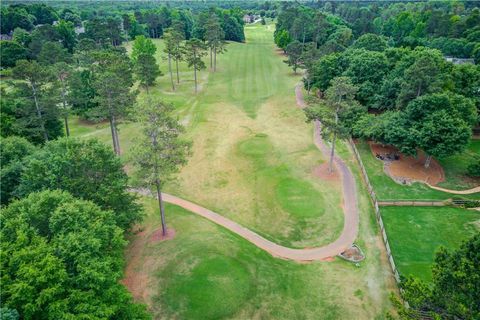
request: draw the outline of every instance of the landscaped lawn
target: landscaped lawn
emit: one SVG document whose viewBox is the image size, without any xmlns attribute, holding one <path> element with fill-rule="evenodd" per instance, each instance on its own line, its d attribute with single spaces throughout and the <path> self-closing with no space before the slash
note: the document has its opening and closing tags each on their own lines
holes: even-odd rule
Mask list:
<svg viewBox="0 0 480 320">
<path fill-rule="evenodd" d="M 369 210 L 362 210 L 364 222 L 359 239 L 368 258 L 358 266 L 338 259 L 333 262 L 318 262 L 303 264 L 275 258 L 228 231 L 204 219 L 173 205 L 166 205 L 167 226 L 176 230 L 175 239 L 156 243 L 149 240 L 153 230 L 160 228 L 160 222 L 156 200 L 143 198 L 142 202 L 146 209 L 147 215 L 143 225 L 142 233 L 133 236 L 127 255 L 127 261 L 134 264 L 129 268 L 135 272 L 128 274 L 135 283 L 134 293 L 137 299 L 146 302 L 156 319 L 320 319 L 347 319 L 382 319 L 389 309 L 388 290 L 393 290 L 391 276 L 386 265 L 380 262 L 379 238 L 368 218 Z M 361 207 L 367 204 L 362 202 Z"/>
<path fill-rule="evenodd" d="M 449 207 L 382 207 L 381 212 L 395 262 L 401 274 L 405 276 L 411 274 L 425 280 L 431 280 L 431 267 L 436 250 L 442 245 L 450 249 L 458 248 L 461 242 L 480 230 L 480 211 Z"/>
<path fill-rule="evenodd" d="M 480 185 L 480 178 L 472 179 L 467 176 L 467 167 L 476 159 L 474 155 L 480 155 L 480 139 L 472 140 L 465 151 L 460 154 L 443 159 L 439 161 L 443 168 L 445 173 L 445 181 L 439 184 L 441 187 L 459 190 L 471 188 Z M 480 200 L 480 195 L 477 196 Z"/>
<path fill-rule="evenodd" d="M 247 43 L 229 43 L 226 54 L 218 56 L 218 72 L 212 73 L 207 70 L 200 72 L 200 93 L 194 94 L 192 71 L 183 63 L 180 64 L 180 83 L 173 93 L 162 50 L 163 46 L 162 40 L 156 40 L 158 61 L 164 74 L 150 90 L 151 101 L 161 99 L 174 103 L 179 120 L 186 126 L 188 135 L 193 142 L 193 154 L 187 166 L 183 167 L 176 180 L 165 187 L 166 191 L 193 201 L 222 214 L 281 244 L 296 247 L 314 246 L 328 243 L 338 238 L 343 226 L 340 184 L 318 179 L 312 171 L 325 160 L 312 142 L 312 125 L 305 122 L 304 113 L 295 106 L 294 86 L 300 79 L 300 75 L 294 75 L 278 52 L 272 41 L 274 26 L 254 25 L 246 29 Z M 120 124 L 120 142 L 124 160 L 128 162 L 130 147 L 141 130 L 137 123 Z M 78 136 L 95 137 L 111 146 L 110 131 L 107 126 L 93 132 L 78 125 L 71 131 Z M 140 104 L 147 99 L 143 91 L 139 98 Z"/>
<path fill-rule="evenodd" d="M 305 123 L 305 115 L 295 106 L 294 87 L 299 80 L 283 62 L 272 41 L 274 26 L 246 26 L 247 43 L 229 43 L 227 53 L 218 57 L 218 72 L 213 74 L 203 70 L 200 74 L 200 93 L 194 96 L 191 70 L 181 63 L 181 83 L 173 93 L 167 76 L 161 77 L 150 91 L 152 100 L 163 99 L 174 103 L 178 116 L 187 129 L 187 134 L 193 141 L 193 154 L 188 165 L 181 170 L 177 180 L 166 186 L 166 191 L 207 207 L 281 244 L 298 247 L 326 244 L 335 239 L 343 227 L 340 184 L 313 176 L 312 170 L 325 161 L 312 142 L 312 125 Z M 368 196 L 362 187 L 358 169 L 345 143 L 339 143 L 339 151 L 352 168 L 357 181 L 360 221 L 358 243 L 368 258 L 358 266 L 341 260 L 301 264 L 274 258 L 234 234 L 176 206 L 166 205 L 167 224 L 176 230 L 175 239 L 153 244 L 148 239 L 152 231 L 161 226 L 156 201 L 144 198 L 147 216 L 140 227 L 142 232 L 133 237 L 127 253 L 127 261 L 140 276 L 135 283 L 147 291 L 135 291 L 137 300 L 146 302 L 156 318 L 215 319 L 339 319 L 382 319 L 390 306 L 388 295 L 395 288 L 375 222 Z M 129 148 L 140 131 L 137 123 L 120 124 L 120 138 L 124 160 L 128 161 Z M 84 137 L 95 136 L 110 145 L 110 132 L 100 127 L 97 132 L 86 131 Z M 167 74 L 165 60 L 160 60 L 163 73 Z M 163 42 L 156 41 L 160 49 Z M 142 91 L 140 100 L 146 99 Z"/>
<path fill-rule="evenodd" d="M 414 183 L 410 186 L 397 183 L 392 179 L 386 175 L 383 169 L 383 162 L 376 159 L 372 153 L 368 144 L 364 141 L 359 141 L 356 145 L 368 174 L 371 183 L 379 200 L 445 200 L 456 196 L 451 194 L 432 189 L 422 183 Z M 452 175 L 455 167 L 454 163 L 450 163 L 446 170 L 447 177 Z M 480 199 L 480 193 L 468 195 L 462 195 L 462 197 L 473 199 Z"/>
</svg>

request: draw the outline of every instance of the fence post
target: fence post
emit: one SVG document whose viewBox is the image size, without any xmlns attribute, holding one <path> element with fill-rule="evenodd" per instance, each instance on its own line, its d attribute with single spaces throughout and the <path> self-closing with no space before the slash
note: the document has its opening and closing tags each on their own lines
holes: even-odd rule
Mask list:
<svg viewBox="0 0 480 320">
<path fill-rule="evenodd" d="M 386 232 L 381 215 L 379 206 L 376 195 L 374 191 L 373 187 L 370 183 L 369 178 L 358 151 L 352 139 L 349 137 L 348 141 L 355 154 L 355 157 L 361 169 L 363 179 L 366 183 L 372 203 L 373 203 L 375 210 L 377 221 L 380 227 L 381 232 L 387 255 L 393 274 L 395 280 L 398 286 L 400 283 L 400 276 L 395 264 L 393 256 L 391 253 L 391 250 Z M 393 201 L 394 205 L 397 202 Z"/>
</svg>

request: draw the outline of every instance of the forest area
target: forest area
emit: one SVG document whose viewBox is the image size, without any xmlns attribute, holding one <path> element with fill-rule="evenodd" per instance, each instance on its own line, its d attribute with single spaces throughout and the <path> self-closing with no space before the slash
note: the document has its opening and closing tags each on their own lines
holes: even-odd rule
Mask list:
<svg viewBox="0 0 480 320">
<path fill-rule="evenodd" d="M 315 319 L 322 313 L 326 319 L 478 319 L 480 315 L 480 252 L 480 7 L 476 1 L 356 1 L 208 1 L 5 1 L 1 2 L 0 51 L 0 319 Z M 357 231 L 351 244 L 364 249 L 367 259 L 355 264 L 338 258 L 345 248 L 327 259 L 285 261 L 241 234 L 243 229 L 286 250 L 305 250 L 328 247 L 350 227 Z M 380 201 L 442 201 L 442 207 L 383 207 L 382 215 L 402 281 L 395 284 L 376 221 L 370 187 Z M 408 177 L 404 171 L 397 177 L 393 169 L 407 159 L 427 178 Z M 358 215 L 355 226 L 348 226 L 348 205 Z M 354 161 L 354 148 L 358 148 L 363 165 Z M 373 187 L 364 184 L 362 170 L 369 176 Z M 319 141 L 327 146 L 328 153 L 317 150 Z M 239 233 L 223 226 L 238 224 Z M 439 174 L 438 181 L 432 182 L 433 172 Z M 338 161 L 345 161 L 343 174 Z"/>
</svg>

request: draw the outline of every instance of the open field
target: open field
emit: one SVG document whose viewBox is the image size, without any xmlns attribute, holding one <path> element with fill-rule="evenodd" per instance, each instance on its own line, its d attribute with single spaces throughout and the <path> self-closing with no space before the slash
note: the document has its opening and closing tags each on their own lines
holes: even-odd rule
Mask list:
<svg viewBox="0 0 480 320">
<path fill-rule="evenodd" d="M 370 180 L 373 186 L 379 200 L 445 200 L 453 197 L 454 195 L 432 189 L 422 183 L 414 183 L 410 186 L 397 183 L 386 174 L 383 169 L 383 162 L 376 159 L 370 149 L 369 145 L 364 141 L 358 141 L 357 147 Z M 461 170 L 461 160 L 458 164 L 453 160 L 446 159 L 443 163 L 447 181 L 455 181 L 455 174 Z M 480 199 L 480 193 L 463 195 L 462 197 L 470 199 Z M 476 141 L 471 145 L 476 147 Z M 452 184 L 446 184 L 452 187 Z M 461 155 L 456 157 L 463 157 Z M 445 184 L 440 185 L 445 186 Z"/>
<path fill-rule="evenodd" d="M 398 268 L 403 276 L 411 274 L 425 280 L 431 280 L 431 268 L 436 250 L 441 246 L 445 246 L 449 249 L 456 249 L 462 241 L 467 239 L 475 233 L 480 231 L 480 212 L 476 211 L 450 207 L 382 207 L 381 211 L 393 255 Z"/>
<path fill-rule="evenodd" d="M 387 291 L 392 290 L 392 280 L 388 267 L 382 259 L 381 243 L 369 215 L 369 204 L 363 200 L 360 204 L 362 215 L 359 243 L 365 251 L 367 258 L 359 267 L 337 258 L 334 262 L 320 262 L 301 264 L 274 258 L 237 236 L 210 222 L 175 206 L 167 205 L 166 209 L 169 228 L 175 229 L 176 235 L 174 239 L 157 243 L 149 241 L 152 232 L 160 227 L 160 220 L 154 199 L 142 198 L 147 213 L 142 231 L 133 237 L 127 255 L 129 265 L 127 273 L 133 284 L 130 288 L 138 300 L 146 302 L 156 319 L 319 319 L 382 319 L 389 306 Z"/>
<path fill-rule="evenodd" d="M 280 244 L 295 247 L 316 246 L 328 243 L 338 238 L 343 225 L 340 185 L 334 181 L 322 181 L 313 174 L 314 169 L 325 161 L 312 142 L 313 129 L 305 122 L 303 112 L 295 107 L 294 87 L 300 77 L 294 76 L 276 53 L 272 40 L 273 25 L 249 27 L 247 44 L 233 43 L 228 46 L 228 52 L 218 58 L 218 73 L 201 72 L 201 91 L 196 97 L 193 92 L 192 74 L 181 64 L 181 84 L 173 94 L 166 69 L 162 68 L 164 75 L 151 91 L 153 100 L 162 98 L 173 103 L 193 142 L 193 154 L 187 166 L 182 169 L 176 181 L 168 185 L 165 191 L 195 202 L 224 215 L 246 226 L 265 237 Z M 124 159 L 128 161 L 129 148 L 139 131 L 137 124 L 129 123 L 120 126 L 120 138 Z M 74 126 L 73 132 L 85 132 L 85 136 L 98 138 L 111 145 L 109 129 L 105 126 L 93 131 Z M 162 46 L 161 41 L 157 41 L 159 58 Z M 141 93 L 139 101 L 145 100 L 145 93 Z M 165 60 L 158 61 L 164 68 Z"/>
<path fill-rule="evenodd" d="M 172 93 L 167 77 L 161 77 L 151 96 L 172 101 L 194 144 L 193 155 L 188 165 L 182 169 L 176 182 L 167 186 L 166 191 L 195 202 L 222 214 L 280 244 L 294 247 L 315 246 L 333 241 L 339 234 L 343 225 L 340 182 L 321 180 L 312 173 L 324 160 L 312 142 L 313 130 L 295 104 L 294 87 L 299 78 L 292 75 L 272 43 L 273 26 L 255 26 L 246 27 L 247 44 L 229 44 L 227 53 L 219 58 L 219 70 L 215 75 L 201 71 L 202 89 L 198 96 L 193 95 L 193 83 L 182 80 L 176 93 Z M 381 319 L 390 308 L 388 293 L 395 290 L 394 284 L 375 222 L 368 196 L 362 187 L 359 172 L 351 153 L 343 142 L 338 142 L 339 153 L 351 168 L 357 181 L 360 221 L 359 236 L 357 242 L 368 258 L 358 266 L 340 260 L 302 264 L 274 258 L 234 234 L 176 206 L 166 205 L 168 226 L 176 230 L 175 239 L 159 243 L 151 243 L 148 236 L 161 225 L 155 201 L 143 197 L 147 217 L 140 227 L 142 231 L 134 236 L 127 252 L 127 278 L 132 280 L 130 288 L 137 300 L 146 302 L 157 319 L 185 318 L 192 319 L 217 319 L 222 318 L 245 319 Z M 77 121 L 73 131 L 81 136 L 96 137 L 110 144 L 109 128 L 88 126 Z M 123 160 L 128 161 L 128 150 L 139 129 L 134 123 L 120 125 L 120 138 L 125 155 Z M 181 78 L 186 79 L 192 76 L 182 64 Z"/>
</svg>

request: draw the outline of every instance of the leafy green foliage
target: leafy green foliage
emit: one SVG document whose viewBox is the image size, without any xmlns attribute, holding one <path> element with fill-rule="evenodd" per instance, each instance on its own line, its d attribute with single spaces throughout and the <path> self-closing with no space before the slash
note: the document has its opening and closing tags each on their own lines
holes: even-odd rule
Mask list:
<svg viewBox="0 0 480 320">
<path fill-rule="evenodd" d="M 122 254 L 126 243 L 111 211 L 104 211 L 91 202 L 77 199 L 64 191 L 48 191 L 33 193 L 26 198 L 15 202 L 1 212 L 2 223 L 1 230 L 2 257 L 0 266 L 2 273 L 2 287 L 1 296 L 3 305 L 17 311 L 23 319 L 93 318 L 98 319 L 149 319 L 144 308 L 134 304 L 125 287 L 118 282 L 122 276 L 123 263 Z"/>
<path fill-rule="evenodd" d="M 71 56 L 68 52 L 60 43 L 48 41 L 44 43 L 40 52 L 37 58 L 38 62 L 43 65 L 52 65 L 56 63 L 65 62 L 71 62 Z"/>
<path fill-rule="evenodd" d="M 288 60 L 284 61 L 286 63 L 291 67 L 296 74 L 297 69 L 301 62 L 301 59 L 303 51 L 303 44 L 296 40 L 288 44 L 285 50 L 288 57 Z"/>
<path fill-rule="evenodd" d="M 148 90 L 149 86 L 153 85 L 157 77 L 163 75 L 161 72 L 154 56 L 146 54 L 140 54 L 134 63 L 133 67 L 133 71 L 142 86 L 143 85 Z"/>
<path fill-rule="evenodd" d="M 359 49 L 365 49 L 371 51 L 384 51 L 387 47 L 388 46 L 387 42 L 384 37 L 381 36 L 376 34 L 368 33 L 364 33 L 366 34 L 363 34 L 354 42 L 353 47 Z"/>
<path fill-rule="evenodd" d="M 24 160 L 35 151 L 35 147 L 24 138 L 13 136 L 4 138 L 0 138 L 0 161 L 1 165 L 0 172 L 0 189 L 1 193 L 0 197 L 2 206 L 8 203 L 14 196 L 14 192 L 20 181 L 20 176 L 22 172 L 24 164 Z"/>
<path fill-rule="evenodd" d="M 151 39 L 147 39 L 145 36 L 141 35 L 136 37 L 132 47 L 131 59 L 135 61 L 139 56 L 143 54 L 152 56 L 154 55 L 156 51 L 156 47 L 153 43 Z"/>
<path fill-rule="evenodd" d="M 185 42 L 185 59 L 189 67 L 193 67 L 194 71 L 195 83 L 195 92 L 197 92 L 197 71 L 201 70 L 206 68 L 205 64 L 201 58 L 206 55 L 206 45 L 200 40 L 196 38 L 193 38 Z"/>
<path fill-rule="evenodd" d="M 161 102 L 156 104 L 148 104 L 138 107 L 136 113 L 137 119 L 143 126 L 143 135 L 134 148 L 135 152 L 132 152 L 134 164 L 136 165 L 136 177 L 146 185 L 155 187 L 158 182 L 161 186 L 171 178 L 172 174 L 177 173 L 180 167 L 186 164 L 191 144 L 180 137 L 184 129 L 177 120 L 171 114 L 173 110 L 173 105 Z"/>
<path fill-rule="evenodd" d="M 282 30 L 277 33 L 275 33 L 275 37 L 274 38 L 275 42 L 279 48 L 281 48 L 285 51 L 288 44 L 292 41 L 288 33 L 288 31 L 284 30 Z"/>
<path fill-rule="evenodd" d="M 20 44 L 15 41 L 5 41 L 1 40 L 0 43 L 0 59 L 3 67 L 11 67 L 15 66 L 16 62 L 19 60 L 26 59 L 28 56 L 28 52 L 26 48 Z"/>
<path fill-rule="evenodd" d="M 309 107 L 305 110 L 308 121 L 320 121 L 322 126 L 322 135 L 327 138 L 333 135 L 332 144 L 332 150 L 330 160 L 330 171 L 333 171 L 333 158 L 335 147 L 335 142 L 336 138 L 346 138 L 350 133 L 352 129 L 348 127 L 351 125 L 351 121 L 347 115 L 352 115 L 352 109 L 359 105 L 354 98 L 358 88 L 354 86 L 350 78 L 346 77 L 336 77 L 331 81 L 330 86 L 327 90 L 324 102 L 312 107 Z"/>
<path fill-rule="evenodd" d="M 65 138 L 47 143 L 44 147 L 33 154 L 25 164 L 18 189 L 18 195 L 24 196 L 37 191 L 48 189 L 58 189 L 67 191 L 77 197 L 92 201 L 104 209 L 113 211 L 116 224 L 125 231 L 140 218 L 139 208 L 135 203 L 135 197 L 127 191 L 128 185 L 128 178 L 124 171 L 120 161 L 107 146 L 95 140 L 83 141 Z"/>
<path fill-rule="evenodd" d="M 164 236 L 166 233 L 166 228 L 165 215 L 161 195 L 161 190 L 164 184 L 171 178 L 174 173 L 178 172 L 179 168 L 187 163 L 187 156 L 189 155 L 191 144 L 181 139 L 180 135 L 184 130 L 177 120 L 171 116 L 173 109 L 171 104 L 161 102 L 157 104 L 148 104 L 138 108 L 137 113 L 137 118 L 143 125 L 143 136 L 134 147 L 133 154 L 133 163 L 136 167 L 135 176 L 138 182 L 142 185 L 156 190 L 157 195 L 159 202 L 159 209 L 161 213 L 162 226 Z"/>
<path fill-rule="evenodd" d="M 52 139 L 63 135 L 62 125 L 58 118 L 59 111 L 57 107 L 58 99 L 56 95 L 51 93 L 56 89 L 49 85 L 52 78 L 52 74 L 49 69 L 39 64 L 35 61 L 19 60 L 12 72 L 15 79 L 22 80 L 21 82 L 17 83 L 16 90 L 3 97 L 7 102 L 7 107 L 5 112 L 2 107 L 2 112 L 8 114 L 10 119 L 15 119 L 10 128 L 11 134 L 22 136 L 35 143 L 42 143 Z"/>
<path fill-rule="evenodd" d="M 117 155 L 121 153 L 117 127 L 117 120 L 125 116 L 129 107 L 132 106 L 137 92 L 130 90 L 133 85 L 132 66 L 129 58 L 124 51 L 112 50 L 102 50 L 92 52 L 92 57 L 96 64 L 93 69 L 94 75 L 92 86 L 95 91 L 94 103 L 96 101 L 97 107 L 89 113 L 95 115 L 99 120 L 109 119 L 112 135 L 112 139 L 114 150 Z"/>
<path fill-rule="evenodd" d="M 409 278 L 401 284 L 404 291 L 403 296 L 409 303 L 413 310 L 409 312 L 401 308 L 401 313 L 405 319 L 414 319 L 417 310 L 428 312 L 437 317 L 448 318 L 477 319 L 480 315 L 480 308 L 478 302 L 480 298 L 477 288 L 480 284 L 480 268 L 478 262 L 479 258 L 480 240 L 480 234 L 477 234 L 470 239 L 464 242 L 458 250 L 452 251 L 442 248 L 437 252 L 434 265 L 432 269 L 433 275 L 433 286 L 430 287 L 418 279 Z"/>
</svg>

